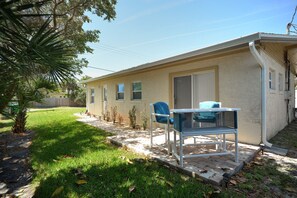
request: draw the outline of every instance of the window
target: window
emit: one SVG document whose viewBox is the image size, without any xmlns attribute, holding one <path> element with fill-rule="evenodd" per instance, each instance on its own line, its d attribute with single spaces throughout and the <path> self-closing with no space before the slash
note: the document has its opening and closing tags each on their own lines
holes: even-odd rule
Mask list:
<svg viewBox="0 0 297 198">
<path fill-rule="evenodd" d="M 105 85 L 103 89 L 103 100 L 106 101 L 107 101 L 107 86 Z"/>
<path fill-rule="evenodd" d="M 90 92 L 90 103 L 94 103 L 95 92 L 94 89 L 91 89 Z"/>
<path fill-rule="evenodd" d="M 133 82 L 132 85 L 132 100 L 138 100 L 142 99 L 142 83 L 140 82 Z"/>
<path fill-rule="evenodd" d="M 279 77 L 278 82 L 279 91 L 283 91 L 283 74 L 279 73 Z"/>
<path fill-rule="evenodd" d="M 275 90 L 276 89 L 275 84 L 275 71 L 271 69 L 269 71 L 269 87 L 271 90 Z"/>
<path fill-rule="evenodd" d="M 124 84 L 117 84 L 117 88 L 116 99 L 119 100 L 123 100 L 124 98 Z"/>
</svg>

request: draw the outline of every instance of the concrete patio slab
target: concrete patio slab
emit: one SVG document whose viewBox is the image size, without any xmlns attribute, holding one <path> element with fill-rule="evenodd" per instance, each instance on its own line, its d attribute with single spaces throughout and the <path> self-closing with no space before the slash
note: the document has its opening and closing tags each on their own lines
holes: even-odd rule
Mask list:
<svg viewBox="0 0 297 198">
<path fill-rule="evenodd" d="M 181 167 L 174 156 L 169 156 L 166 150 L 167 146 L 165 143 L 164 129 L 157 128 L 153 133 L 153 141 L 154 145 L 150 149 L 150 138 L 149 131 L 133 130 L 128 127 L 119 126 L 105 121 L 101 121 L 96 118 L 88 116 L 84 114 L 75 114 L 80 117 L 77 120 L 102 129 L 115 135 L 108 137 L 108 141 L 114 144 L 125 147 L 134 152 L 147 156 L 167 165 L 172 168 L 190 176 L 199 177 L 209 183 L 220 186 L 224 184 L 224 176 L 226 180 L 243 168 L 243 164 L 250 162 L 260 149 L 261 147 L 239 143 L 239 161 L 237 164 L 234 160 L 234 155 L 214 156 L 190 158 L 184 160 L 184 167 Z M 188 146 L 184 148 L 184 154 L 201 153 L 205 153 L 215 151 L 215 145 L 198 145 L 193 146 Z M 233 151 L 234 151 L 234 142 L 227 142 L 227 149 Z M 185 139 L 185 143 L 194 143 L 194 138 Z M 199 141 L 208 141 L 208 137 L 202 137 L 195 140 Z M 173 133 L 170 133 L 171 139 L 173 141 Z"/>
</svg>

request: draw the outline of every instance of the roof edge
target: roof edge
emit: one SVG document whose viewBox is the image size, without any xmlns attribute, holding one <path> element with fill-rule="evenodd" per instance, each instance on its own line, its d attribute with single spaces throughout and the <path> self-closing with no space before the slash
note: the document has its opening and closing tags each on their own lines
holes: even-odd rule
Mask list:
<svg viewBox="0 0 297 198">
<path fill-rule="evenodd" d="M 176 61 L 180 61 L 189 58 L 193 58 L 191 57 L 206 55 L 210 53 L 217 52 L 228 49 L 229 48 L 239 47 L 252 41 L 260 41 L 258 40 L 265 41 L 284 41 L 282 42 L 291 41 L 297 41 L 297 36 L 292 35 L 276 34 L 258 32 L 253 34 L 226 41 L 213 45 L 208 46 L 200 49 L 181 54 L 167 58 L 152 62 L 143 64 L 116 72 L 102 76 L 93 78 L 83 81 L 80 82 L 83 83 L 87 83 L 119 75 L 134 71 L 136 71 L 157 66 L 159 65 L 168 63 Z"/>
</svg>

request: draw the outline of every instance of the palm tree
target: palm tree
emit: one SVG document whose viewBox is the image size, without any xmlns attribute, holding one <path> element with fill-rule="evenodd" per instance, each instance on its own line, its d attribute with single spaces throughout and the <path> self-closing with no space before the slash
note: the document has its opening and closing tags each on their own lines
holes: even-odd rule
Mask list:
<svg viewBox="0 0 297 198">
<path fill-rule="evenodd" d="M 16 115 L 13 131 L 21 133 L 25 131 L 26 115 L 28 105 L 30 101 L 39 101 L 42 95 L 39 90 L 48 88 L 54 83 L 59 83 L 65 79 L 73 76 L 79 70 L 74 61 L 75 53 L 69 44 L 64 41 L 61 33 L 50 27 L 50 19 L 44 19 L 44 23 L 38 27 L 31 27 L 22 20 L 22 11 L 32 8 L 33 4 L 26 4 L 20 5 L 18 1 L 6 1 L 0 0 L 0 85 L 0 112 L 2 112 L 10 100 L 15 96 L 18 100 L 20 109 Z"/>
</svg>

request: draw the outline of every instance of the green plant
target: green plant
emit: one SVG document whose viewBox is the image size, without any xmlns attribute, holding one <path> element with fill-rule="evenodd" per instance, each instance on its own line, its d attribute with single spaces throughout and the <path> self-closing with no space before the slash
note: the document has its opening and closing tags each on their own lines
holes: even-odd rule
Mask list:
<svg viewBox="0 0 297 198">
<path fill-rule="evenodd" d="M 111 107 L 111 118 L 114 124 L 116 122 L 117 114 L 117 106 L 113 106 L 115 107 Z"/>
<path fill-rule="evenodd" d="M 123 123 L 123 119 L 122 115 L 119 114 L 118 117 L 118 123 L 121 125 Z"/>
<path fill-rule="evenodd" d="M 111 121 L 110 112 L 108 110 L 106 113 L 106 121 L 109 122 Z"/>
<path fill-rule="evenodd" d="M 147 115 L 143 114 L 142 117 L 142 126 L 144 130 L 146 130 L 148 125 L 148 119 Z"/>
<path fill-rule="evenodd" d="M 146 130 L 148 125 L 148 121 L 149 119 L 146 113 L 146 104 L 144 104 L 144 106 L 143 110 L 141 114 L 142 114 L 141 117 L 143 130 Z"/>
<path fill-rule="evenodd" d="M 134 105 L 130 111 L 129 109 L 129 115 L 130 125 L 134 130 L 136 127 L 136 106 Z"/>
<path fill-rule="evenodd" d="M 102 114 L 101 112 L 103 120 L 106 120 L 106 113 L 102 112 Z"/>
</svg>

